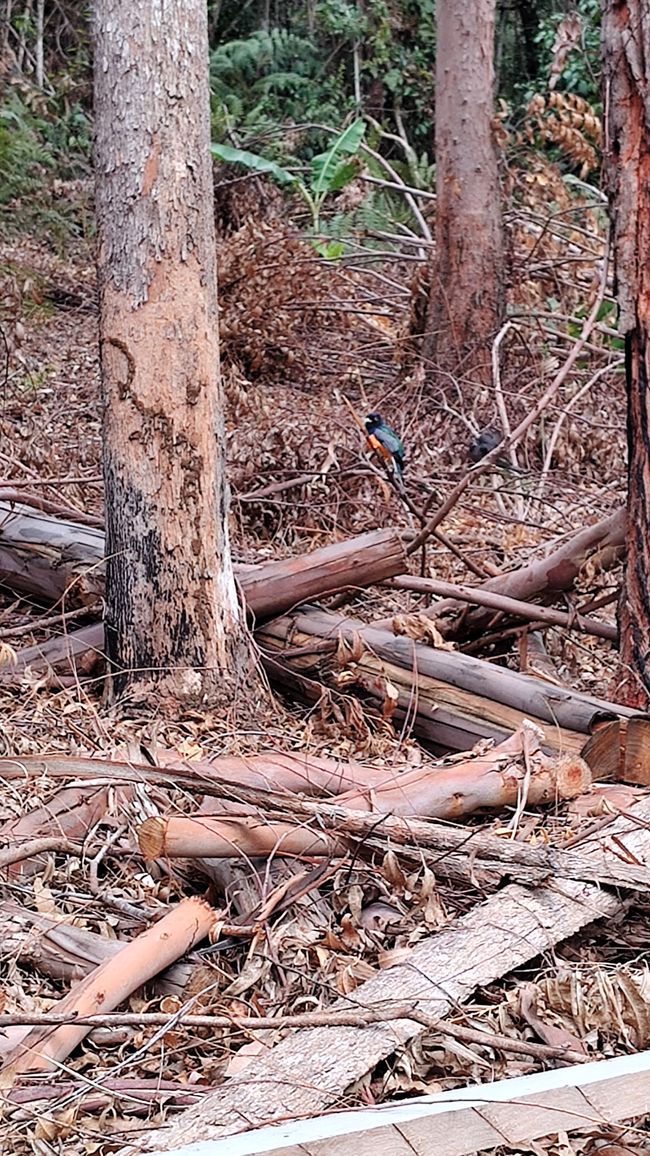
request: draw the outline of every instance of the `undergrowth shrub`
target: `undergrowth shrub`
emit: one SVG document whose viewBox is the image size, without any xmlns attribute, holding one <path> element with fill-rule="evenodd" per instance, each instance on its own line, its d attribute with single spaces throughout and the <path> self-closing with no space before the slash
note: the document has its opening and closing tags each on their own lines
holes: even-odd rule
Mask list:
<svg viewBox="0 0 650 1156">
<path fill-rule="evenodd" d="M 36 224 L 61 235 L 79 232 L 85 225 L 72 202 L 68 203 L 62 193 L 62 185 L 66 182 L 76 182 L 90 175 L 90 151 L 91 131 L 89 118 L 78 103 L 69 101 L 66 95 L 47 95 L 22 82 L 18 84 L 7 84 L 0 92 L 0 214 L 4 227 L 22 228 Z"/>
</svg>

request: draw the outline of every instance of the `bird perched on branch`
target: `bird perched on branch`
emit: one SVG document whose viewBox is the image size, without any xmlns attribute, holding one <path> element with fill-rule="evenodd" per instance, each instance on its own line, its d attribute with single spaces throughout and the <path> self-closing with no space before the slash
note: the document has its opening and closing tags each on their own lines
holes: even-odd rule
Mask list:
<svg viewBox="0 0 650 1156">
<path fill-rule="evenodd" d="M 478 463 L 503 442 L 503 435 L 497 430 L 491 428 L 483 431 L 471 442 L 468 450 L 470 459 L 474 463 Z M 503 456 L 499 456 L 494 463 L 496 468 L 502 469 L 507 471 L 521 473 L 522 471 Z"/>
<path fill-rule="evenodd" d="M 393 429 L 383 422 L 381 415 L 374 411 L 365 418 L 365 424 L 368 446 L 386 462 L 390 464 L 397 479 L 402 482 L 405 461 L 404 449 L 400 439 Z"/>
</svg>

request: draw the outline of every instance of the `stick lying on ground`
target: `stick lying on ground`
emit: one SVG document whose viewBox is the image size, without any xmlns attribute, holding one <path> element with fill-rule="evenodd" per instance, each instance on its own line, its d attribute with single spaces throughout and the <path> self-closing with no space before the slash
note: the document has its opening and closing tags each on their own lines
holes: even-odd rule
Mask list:
<svg viewBox="0 0 650 1156">
<path fill-rule="evenodd" d="M 58 1011 L 81 1016 L 115 1009 L 133 992 L 188 951 L 208 934 L 218 915 L 202 900 L 193 898 L 183 900 L 158 922 L 122 948 L 120 952 L 102 963 L 84 979 L 78 982 L 58 1004 Z M 49 1070 L 64 1060 L 90 1030 L 87 1025 L 77 1025 L 73 1022 L 55 1027 L 35 1028 L 9 1054 L 0 1073 L 0 1088 L 10 1087 L 19 1073 Z"/>
<path fill-rule="evenodd" d="M 601 569 L 607 569 L 622 557 L 625 544 L 625 509 L 621 508 L 608 517 L 574 534 L 549 553 L 534 555 L 525 565 L 487 580 L 477 588 L 482 591 L 492 591 L 505 597 L 527 602 L 540 598 L 547 598 L 571 588 L 588 559 L 596 559 Z M 493 617 L 494 610 L 478 609 L 466 614 L 463 619 L 463 634 L 479 633 Z M 443 614 L 462 609 L 462 605 L 454 596 L 441 601 L 424 610 L 427 616 L 437 618 Z M 375 625 L 390 628 L 391 620 L 387 619 Z"/>
<path fill-rule="evenodd" d="M 540 733 L 528 722 L 519 731 L 488 753 L 446 766 L 424 766 L 385 776 L 385 781 L 365 788 L 360 786 L 334 798 L 333 803 L 358 811 L 401 816 L 426 816 L 448 819 L 457 818 L 484 808 L 500 808 L 516 804 L 524 795 L 527 805 L 538 805 L 577 796 L 591 788 L 591 777 L 588 766 L 577 756 L 546 757 L 540 750 Z M 147 819 L 138 830 L 140 850 L 146 858 L 175 857 L 229 857 L 238 852 L 252 857 L 274 855 L 331 856 L 345 852 L 345 845 L 312 829 L 258 818 L 211 817 L 204 814 L 187 814 L 182 816 L 163 818 L 158 816 Z"/>
<path fill-rule="evenodd" d="M 522 601 L 483 587 L 474 588 L 411 575 L 400 575 L 383 583 L 390 588 L 408 590 L 421 593 L 430 593 L 499 611 L 505 615 L 518 617 L 537 624 L 556 626 L 614 641 L 618 638 L 617 626 L 592 618 L 568 613 Z M 424 611 L 430 618 L 435 607 L 429 607 Z"/>
</svg>

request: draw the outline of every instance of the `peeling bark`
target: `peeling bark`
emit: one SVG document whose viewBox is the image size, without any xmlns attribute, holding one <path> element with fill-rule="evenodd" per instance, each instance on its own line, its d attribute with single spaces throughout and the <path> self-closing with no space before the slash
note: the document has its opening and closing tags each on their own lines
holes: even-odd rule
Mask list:
<svg viewBox="0 0 650 1156">
<path fill-rule="evenodd" d="M 432 260 L 430 292 L 422 354 L 428 376 L 434 376 L 437 369 L 466 375 L 487 385 L 491 382 L 490 344 L 501 321 L 504 304 L 503 243 L 497 158 L 493 132 L 495 0 L 477 0 L 470 6 L 462 0 L 438 0 L 436 8 L 437 32 L 436 75 L 436 249 Z"/>
<path fill-rule="evenodd" d="M 214 228 L 212 210 L 206 8 L 199 0 L 169 6 L 158 0 L 142 6 L 122 0 L 100 0 L 95 9 L 96 182 L 100 297 L 100 340 L 103 398 L 103 459 L 106 488 L 107 564 L 107 643 L 116 694 L 139 682 L 139 691 L 197 704 L 232 692 L 249 661 L 242 620 L 238 607 L 228 539 L 224 433 L 219 362 Z"/>
<path fill-rule="evenodd" d="M 618 694 L 634 705 L 646 705 L 650 690 L 650 394 L 649 390 L 650 324 L 650 92 L 650 8 L 641 0 L 604 0 L 603 15 L 604 104 L 607 113 L 605 167 L 611 214 L 620 328 L 625 337 L 626 355 L 628 458 L 628 507 L 624 588 L 619 609 L 621 668 Z"/>
</svg>

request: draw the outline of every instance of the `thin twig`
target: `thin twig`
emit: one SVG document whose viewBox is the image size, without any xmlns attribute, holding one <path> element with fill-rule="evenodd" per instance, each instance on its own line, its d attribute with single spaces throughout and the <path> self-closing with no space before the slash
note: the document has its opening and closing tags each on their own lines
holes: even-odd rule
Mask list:
<svg viewBox="0 0 650 1156">
<path fill-rule="evenodd" d="M 179 1026 L 242 1031 L 257 1031 L 316 1028 L 326 1026 L 348 1026 L 360 1028 L 373 1024 L 405 1019 L 415 1022 L 429 1030 L 465 1042 L 504 1051 L 528 1055 L 542 1059 L 560 1059 L 576 1063 L 584 1063 L 589 1057 L 565 1047 L 554 1047 L 470 1028 L 426 1015 L 410 1002 L 376 1008 L 366 1008 L 359 1006 L 354 1010 L 317 1012 L 273 1017 L 236 1017 L 189 1014 L 181 1017 L 158 1013 L 112 1013 L 81 1016 L 53 1011 L 42 1013 L 19 1012 L 0 1015 L 0 1029 L 11 1026 L 49 1026 L 72 1023 L 92 1027 L 139 1026 Z"/>
</svg>

